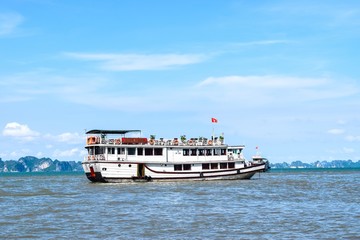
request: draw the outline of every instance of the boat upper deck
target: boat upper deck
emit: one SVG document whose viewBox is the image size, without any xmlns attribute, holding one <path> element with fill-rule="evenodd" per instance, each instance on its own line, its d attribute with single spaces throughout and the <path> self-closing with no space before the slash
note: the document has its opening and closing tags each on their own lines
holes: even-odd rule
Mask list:
<svg viewBox="0 0 360 240">
<path fill-rule="evenodd" d="M 154 135 L 150 135 L 149 139 L 145 137 L 126 137 L 125 135 L 129 133 L 137 133 L 141 135 L 141 130 L 91 130 L 86 132 L 87 136 L 86 141 L 86 145 L 87 147 L 95 145 L 121 145 L 123 146 L 134 145 L 165 146 L 189 146 L 187 147 L 205 146 L 210 147 L 215 146 L 219 147 L 220 146 L 225 147 L 229 146 L 224 143 L 224 136 L 207 138 L 203 137 L 193 138 L 187 139 L 184 134 L 180 138 L 166 139 L 162 138 L 156 139 Z M 239 148 L 243 148 L 244 145 L 233 146 Z"/>
</svg>

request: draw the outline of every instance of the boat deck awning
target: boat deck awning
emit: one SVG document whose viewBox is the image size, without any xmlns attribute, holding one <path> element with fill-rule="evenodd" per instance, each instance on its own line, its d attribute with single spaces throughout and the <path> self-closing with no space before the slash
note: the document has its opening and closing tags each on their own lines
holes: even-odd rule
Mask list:
<svg viewBox="0 0 360 240">
<path fill-rule="evenodd" d="M 88 134 L 126 134 L 130 132 L 137 132 L 141 133 L 141 130 L 103 130 L 93 129 L 95 130 L 90 130 L 85 133 Z"/>
</svg>

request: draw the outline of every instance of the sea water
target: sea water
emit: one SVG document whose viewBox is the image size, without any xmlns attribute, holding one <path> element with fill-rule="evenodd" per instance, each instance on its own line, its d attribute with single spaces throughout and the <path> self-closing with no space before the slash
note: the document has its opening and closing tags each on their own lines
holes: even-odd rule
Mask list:
<svg viewBox="0 0 360 240">
<path fill-rule="evenodd" d="M 186 182 L 113 184 L 95 183 L 89 182 L 83 173 L 4 173 L 0 175 L 0 239 L 93 239 L 97 238 L 106 239 L 360 239 L 360 170 L 338 169 L 298 170 L 273 170 L 267 173 L 257 174 L 250 180 Z"/>
</svg>

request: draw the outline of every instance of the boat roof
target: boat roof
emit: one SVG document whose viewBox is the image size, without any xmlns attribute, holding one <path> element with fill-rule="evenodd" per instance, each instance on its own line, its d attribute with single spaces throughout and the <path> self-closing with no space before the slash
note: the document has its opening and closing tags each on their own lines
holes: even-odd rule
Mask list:
<svg viewBox="0 0 360 240">
<path fill-rule="evenodd" d="M 141 132 L 141 130 L 105 130 L 93 129 L 95 130 L 90 130 L 85 133 L 88 134 L 125 134 L 131 132 Z"/>
<path fill-rule="evenodd" d="M 229 149 L 234 149 L 243 148 L 246 146 L 244 145 L 235 145 L 237 146 L 231 145 L 233 146 L 228 146 Z"/>
</svg>

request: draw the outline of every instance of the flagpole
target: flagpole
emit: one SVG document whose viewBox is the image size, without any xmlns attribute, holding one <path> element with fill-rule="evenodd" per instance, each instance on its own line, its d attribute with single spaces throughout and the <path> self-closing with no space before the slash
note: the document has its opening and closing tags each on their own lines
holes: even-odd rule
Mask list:
<svg viewBox="0 0 360 240">
<path fill-rule="evenodd" d="M 212 130 L 212 145 L 215 145 L 215 135 L 214 130 L 214 126 L 213 124 Z M 215 118 L 211 118 L 212 125 L 213 123 L 214 124 L 218 122 L 219 121 Z"/>
<path fill-rule="evenodd" d="M 212 127 L 212 145 L 214 145 L 215 141 L 214 131 L 214 127 Z"/>
</svg>

